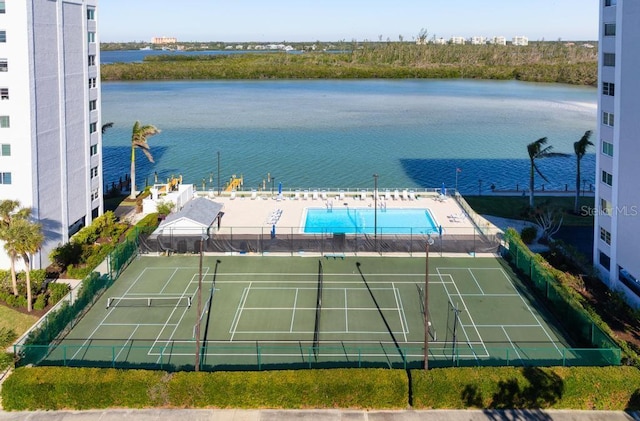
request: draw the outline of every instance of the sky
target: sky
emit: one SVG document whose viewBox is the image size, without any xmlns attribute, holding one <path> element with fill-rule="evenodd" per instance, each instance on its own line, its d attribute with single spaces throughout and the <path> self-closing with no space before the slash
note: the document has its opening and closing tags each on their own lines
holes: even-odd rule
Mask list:
<svg viewBox="0 0 640 421">
<path fill-rule="evenodd" d="M 530 41 L 545 40 L 585 41 L 598 39 L 598 0 L 592 0 L 394 0 L 231 0 L 99 0 L 99 29 L 102 42 L 150 41 L 153 36 L 177 37 L 178 42 L 203 41 L 242 42 L 289 42 L 387 40 L 397 41 L 401 37 L 406 41 L 414 40 L 423 29 L 427 32 L 428 38 L 437 37 L 505 36 L 509 41 L 513 36 L 527 36 Z"/>
</svg>

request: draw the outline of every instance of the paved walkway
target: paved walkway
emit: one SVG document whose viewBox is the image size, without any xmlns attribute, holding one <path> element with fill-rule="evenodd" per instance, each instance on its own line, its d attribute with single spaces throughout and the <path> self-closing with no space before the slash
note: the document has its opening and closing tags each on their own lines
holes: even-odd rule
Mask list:
<svg viewBox="0 0 640 421">
<path fill-rule="evenodd" d="M 0 412 L 0 421 L 36 421 L 41 420 L 52 421 L 114 421 L 118 420 L 154 421 L 158 420 L 179 421 L 207 420 L 224 421 L 357 421 L 413 421 L 430 420 L 453 421 L 479 421 L 490 420 L 494 421 L 521 420 L 570 421 L 621 421 L 640 420 L 640 414 L 620 411 L 571 411 L 553 410 L 549 411 L 531 410 L 510 410 L 500 411 L 470 410 L 380 411 L 342 410 L 217 410 L 156 409 L 138 410 L 112 410 L 80 411 L 16 412 Z"/>
</svg>

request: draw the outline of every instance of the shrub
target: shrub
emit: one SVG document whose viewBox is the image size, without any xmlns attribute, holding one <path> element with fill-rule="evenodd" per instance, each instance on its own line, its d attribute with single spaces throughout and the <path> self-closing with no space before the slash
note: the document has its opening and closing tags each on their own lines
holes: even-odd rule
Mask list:
<svg viewBox="0 0 640 421">
<path fill-rule="evenodd" d="M 41 294 L 37 296 L 35 301 L 33 305 L 33 309 L 36 310 L 43 310 L 46 306 L 46 296 L 45 294 Z"/>
<path fill-rule="evenodd" d="M 521 237 L 522 241 L 526 244 L 532 244 L 535 239 L 537 236 L 537 228 L 534 226 L 527 226 L 522 229 L 521 233 Z"/>
<path fill-rule="evenodd" d="M 157 204 L 157 208 L 158 214 L 162 216 L 166 216 L 170 214 L 175 207 L 175 203 L 163 201 Z"/>
<path fill-rule="evenodd" d="M 48 285 L 49 295 L 49 304 L 55 304 L 68 294 L 70 290 L 70 286 L 65 283 L 51 283 Z"/>
<path fill-rule="evenodd" d="M 82 248 L 81 244 L 73 242 L 68 243 L 63 245 L 56 248 L 50 253 L 49 257 L 53 264 L 62 270 L 73 264 L 77 264 L 81 261 L 82 253 Z"/>
</svg>

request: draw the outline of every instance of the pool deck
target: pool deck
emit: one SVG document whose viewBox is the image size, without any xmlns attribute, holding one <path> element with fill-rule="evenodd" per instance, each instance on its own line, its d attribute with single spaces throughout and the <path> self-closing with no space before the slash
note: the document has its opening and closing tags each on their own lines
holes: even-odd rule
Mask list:
<svg viewBox="0 0 640 421">
<path fill-rule="evenodd" d="M 338 192 L 327 192 L 327 199 L 318 198 L 314 199 L 313 194 L 309 193 L 306 199 L 302 193 L 296 198 L 294 194 L 279 198 L 268 193 L 258 194 L 253 199 L 250 191 L 243 194 L 236 194 L 235 198 L 228 194 L 211 198 L 216 202 L 223 204 L 222 228 L 232 227 L 236 233 L 240 227 L 243 233 L 258 233 L 272 228 L 275 222 L 277 229 L 293 229 L 295 233 L 299 233 L 305 208 L 325 208 L 332 205 L 334 209 L 347 207 L 354 208 L 374 208 L 374 198 L 370 191 L 363 201 L 360 193 L 346 194 L 342 198 Z M 413 199 L 404 198 L 385 199 L 382 191 L 377 201 L 379 212 L 383 212 L 385 208 L 380 208 L 381 204 L 389 209 L 426 208 L 430 210 L 436 224 L 443 226 L 444 235 L 449 234 L 458 234 L 465 235 L 474 233 L 474 226 L 464 211 L 453 198 L 447 197 L 443 201 L 439 195 L 432 193 L 421 193 Z M 280 215 L 274 219 L 273 215 Z"/>
</svg>

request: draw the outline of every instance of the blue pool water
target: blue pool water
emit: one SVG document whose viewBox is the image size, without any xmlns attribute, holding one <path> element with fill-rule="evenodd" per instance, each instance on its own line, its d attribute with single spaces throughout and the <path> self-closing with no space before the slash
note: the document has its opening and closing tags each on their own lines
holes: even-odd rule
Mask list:
<svg viewBox="0 0 640 421">
<path fill-rule="evenodd" d="M 307 208 L 303 219 L 304 223 L 303 228 L 303 233 L 320 233 L 373 234 L 377 219 L 377 234 L 435 234 L 439 233 L 439 227 L 428 209 L 380 209 L 376 212 L 371 208 L 348 208 L 329 209 L 323 208 Z"/>
</svg>

